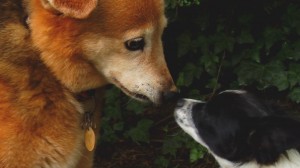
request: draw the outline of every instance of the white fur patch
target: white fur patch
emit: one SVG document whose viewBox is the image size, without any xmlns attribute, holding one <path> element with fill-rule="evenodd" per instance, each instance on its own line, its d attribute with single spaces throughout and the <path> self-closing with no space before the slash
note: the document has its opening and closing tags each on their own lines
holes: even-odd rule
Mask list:
<svg viewBox="0 0 300 168">
<path fill-rule="evenodd" d="M 243 94 L 248 93 L 246 91 L 242 90 L 226 90 L 221 92 L 218 94 L 226 93 L 230 93 Z"/>
<path fill-rule="evenodd" d="M 198 131 L 195 126 L 192 117 L 192 109 L 193 105 L 198 103 L 202 103 L 202 101 L 200 101 L 192 99 L 183 99 L 184 103 L 182 107 L 179 108 L 179 107 L 175 109 L 175 113 L 174 113 L 176 121 L 181 128 L 187 133 L 196 141 L 202 145 L 206 147 L 208 146 L 203 142 L 203 141 L 198 132 Z"/>
</svg>

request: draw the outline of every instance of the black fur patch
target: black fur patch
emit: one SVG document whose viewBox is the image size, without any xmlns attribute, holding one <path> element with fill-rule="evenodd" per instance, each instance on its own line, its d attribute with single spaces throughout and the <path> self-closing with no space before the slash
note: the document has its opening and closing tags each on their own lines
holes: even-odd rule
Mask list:
<svg viewBox="0 0 300 168">
<path fill-rule="evenodd" d="M 193 107 L 192 114 L 195 125 L 201 137 L 212 152 L 220 157 L 233 162 L 244 163 L 254 160 L 263 165 L 269 165 L 274 163 L 279 159 L 280 155 L 285 153 L 288 149 L 298 149 L 300 145 L 300 122 L 284 114 L 277 114 L 270 108 L 249 93 L 223 92 L 213 98 L 205 104 L 198 104 Z"/>
</svg>

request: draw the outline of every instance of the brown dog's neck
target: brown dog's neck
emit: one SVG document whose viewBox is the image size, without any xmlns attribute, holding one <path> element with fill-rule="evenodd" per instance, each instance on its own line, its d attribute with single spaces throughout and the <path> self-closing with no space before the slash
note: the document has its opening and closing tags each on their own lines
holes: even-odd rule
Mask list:
<svg viewBox="0 0 300 168">
<path fill-rule="evenodd" d="M 44 52 L 41 57 L 43 61 L 49 68 L 54 74 L 58 80 L 73 92 L 76 93 L 88 90 L 93 89 L 106 85 L 107 83 L 105 79 L 91 64 L 79 57 L 77 58 L 73 58 L 76 56 L 70 56 L 70 57 L 63 55 L 58 55 L 54 53 L 50 53 Z"/>
<path fill-rule="evenodd" d="M 68 51 L 68 48 L 60 47 L 58 46 L 57 52 L 53 51 L 43 51 L 41 54 L 41 59 L 50 70 L 60 82 L 73 92 L 76 93 L 96 88 L 101 87 L 107 84 L 106 79 L 95 69 L 93 65 L 79 55 L 74 52 Z M 66 49 L 67 51 L 63 50 Z"/>
</svg>

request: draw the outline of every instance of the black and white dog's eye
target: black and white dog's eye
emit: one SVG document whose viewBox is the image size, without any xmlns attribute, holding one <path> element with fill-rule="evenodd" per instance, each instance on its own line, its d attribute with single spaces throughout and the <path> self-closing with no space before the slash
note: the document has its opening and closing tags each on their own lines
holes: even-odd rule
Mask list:
<svg viewBox="0 0 300 168">
<path fill-rule="evenodd" d="M 145 45 L 145 42 L 143 37 L 139 37 L 137 38 L 136 38 L 129 40 L 125 42 L 125 47 L 130 51 L 132 51 L 143 50 Z"/>
</svg>

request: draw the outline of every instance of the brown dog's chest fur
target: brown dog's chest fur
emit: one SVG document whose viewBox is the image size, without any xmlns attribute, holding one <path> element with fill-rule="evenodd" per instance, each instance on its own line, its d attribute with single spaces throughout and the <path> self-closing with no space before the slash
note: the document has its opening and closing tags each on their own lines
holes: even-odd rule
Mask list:
<svg viewBox="0 0 300 168">
<path fill-rule="evenodd" d="M 81 117 L 79 105 L 73 97 L 71 93 L 58 82 L 39 58 L 39 53 L 34 50 L 29 39 L 29 32 L 22 23 L 23 15 L 19 0 L 2 0 L 0 6 L 1 15 L 0 20 L 0 93 L 1 97 L 0 102 L 0 168 L 28 167 L 32 168 L 37 167 L 70 167 L 74 166 L 79 158 L 79 151 L 82 134 L 80 127 L 80 119 Z"/>
</svg>

